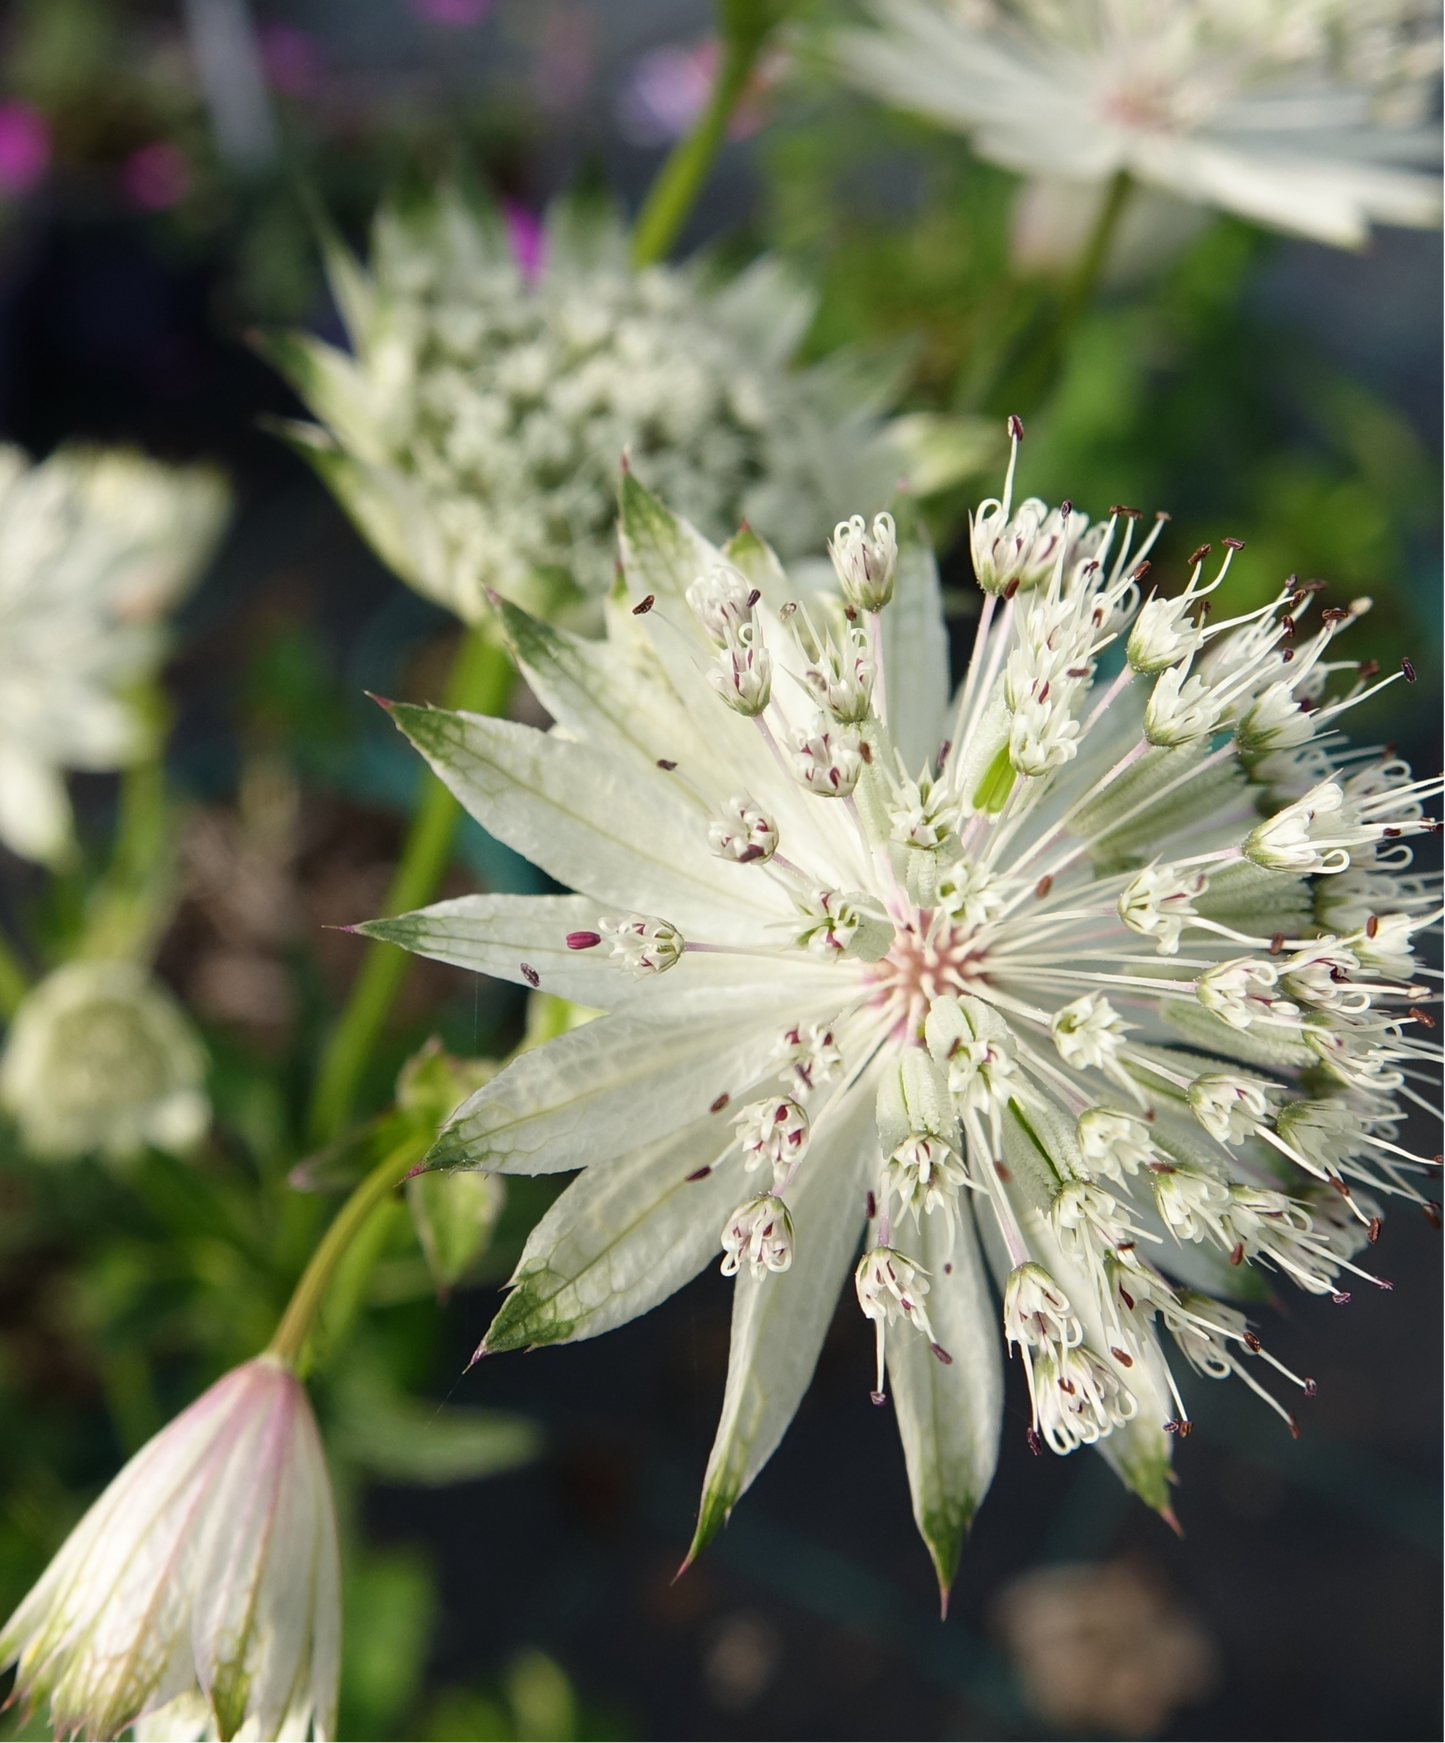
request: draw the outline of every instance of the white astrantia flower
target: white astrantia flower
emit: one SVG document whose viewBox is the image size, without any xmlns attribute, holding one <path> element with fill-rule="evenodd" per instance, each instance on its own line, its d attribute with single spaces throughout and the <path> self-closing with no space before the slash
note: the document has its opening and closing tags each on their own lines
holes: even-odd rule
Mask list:
<svg viewBox="0 0 1445 1743">
<path fill-rule="evenodd" d="M 0 842 L 22 857 L 51 863 L 63 855 L 71 842 L 71 813 L 64 780 L 65 770 L 112 770 L 134 761 L 148 750 L 153 730 L 130 691 L 156 671 L 166 646 L 160 620 L 197 578 L 216 541 L 226 513 L 227 492 L 220 478 L 206 468 L 173 469 L 128 451 L 68 448 L 33 466 L 15 447 L 0 447 Z"/>
<path fill-rule="evenodd" d="M 324 1452 L 305 1390 L 290 1369 L 268 1354 L 245 1364 L 222 1378 L 133 1457 L 75 1527 L 49 1567 L 0 1632 L 0 1664 L 16 1664 L 14 1699 L 27 1709 L 45 1704 L 54 1736 L 113 1738 L 135 1725 L 137 1737 L 334 1738 L 341 1621 L 336 1523 Z"/>
<path fill-rule="evenodd" d="M 27 994 L 12 1020 L 0 1064 L 0 1106 L 15 1119 L 28 1152 L 46 1160 L 66 1160 L 96 1151 L 121 1160 L 148 1145 L 180 1155 L 194 1146 L 210 1123 L 210 1105 L 205 1091 L 206 1051 L 182 1007 L 150 973 L 130 962 L 79 960 L 56 969 Z"/>
<path fill-rule="evenodd" d="M 892 595 L 877 611 L 854 603 L 853 529 L 835 539 L 841 591 L 803 597 L 751 531 L 717 551 L 623 472 L 623 575 L 607 607 L 607 640 L 588 642 L 504 606 L 501 621 L 526 678 L 557 723 L 553 731 L 443 711 L 397 707 L 395 719 L 484 826 L 577 895 L 465 897 L 361 929 L 421 953 L 552 992 L 608 1014 L 519 1058 L 458 1110 L 432 1150 L 432 1165 L 525 1173 L 581 1170 L 533 1231 L 483 1353 L 593 1336 L 651 1309 L 722 1251 L 735 1288 L 731 1368 L 693 1549 L 705 1544 L 773 1451 L 799 1403 L 848 1273 L 877 1336 L 922 1530 L 945 1586 L 994 1466 L 1001 1418 L 1003 1346 L 985 1264 L 1005 1291 L 1004 1332 L 1028 1366 L 1035 1448 L 1094 1445 L 1152 1506 L 1167 1510 L 1171 1435 L 1188 1431 L 1168 1351 L 1213 1373 L 1253 1362 L 1260 1342 L 1236 1315 L 1179 1293 L 1213 1280 L 1225 1293 L 1256 1264 L 1332 1294 L 1378 1228 L 1366 1191 L 1421 1197 L 1395 1127 L 1434 1051 L 1417 1027 L 1410 935 L 1440 918 L 1428 883 L 1399 875 L 1438 782 L 1413 782 L 1399 761 L 1314 740 L 1307 771 L 1243 750 L 1229 734 L 1263 690 L 1301 670 L 1314 687 L 1323 648 L 1355 619 L 1340 609 L 1309 635 L 1307 593 L 1293 589 L 1239 623 L 1188 628 L 1155 610 L 1141 648 L 1129 636 L 1143 606 L 1134 511 L 1116 510 L 1096 530 L 1066 506 L 1029 515 L 1054 528 L 1047 570 L 1018 564 L 984 597 L 970 669 L 950 699 L 937 575 L 908 502 L 895 502 Z M 1217 726 L 1200 741 L 1154 746 L 1143 732 L 1150 690 L 1184 661 L 1210 686 Z M 825 636 L 839 649 L 858 636 L 876 673 L 860 719 L 851 692 L 820 719 L 812 671 Z M 767 706 L 741 714 L 711 684 L 720 640 L 744 636 L 773 666 Z M 606 939 L 645 914 L 675 928 L 673 965 L 638 979 L 607 954 Z M 1315 907 L 1352 874 L 1365 918 L 1331 939 Z M 1310 811 L 1303 865 L 1274 868 L 1295 837 L 1280 814 Z M 1330 697 L 1370 693 L 1351 661 L 1329 660 Z M 974 525 L 1014 523 L 1011 485 Z"/>
<path fill-rule="evenodd" d="M 818 554 L 836 517 L 860 501 L 876 506 L 892 492 L 906 458 L 878 421 L 892 390 L 888 381 L 842 354 L 814 366 L 791 366 L 814 313 L 812 299 L 774 260 L 762 259 L 724 283 L 698 263 L 631 268 L 626 230 L 610 210 L 561 200 L 546 215 L 540 269 L 530 275 L 515 256 L 500 214 L 446 189 L 420 205 L 385 207 L 375 222 L 369 266 L 364 270 L 337 245 L 329 253 L 333 290 L 348 330 L 351 356 L 306 335 L 278 338 L 271 351 L 322 426 L 294 426 L 294 433 L 377 552 L 406 582 L 472 622 L 485 613 L 490 588 L 545 616 L 592 617 L 615 572 L 614 475 L 618 454 L 628 448 L 639 477 L 707 532 L 721 538 L 745 518 L 787 557 Z"/>
<path fill-rule="evenodd" d="M 1346 248 L 1363 245 L 1371 222 L 1433 226 L 1440 218 L 1438 127 L 1432 125 L 1440 62 L 1439 8 L 1424 0 L 1034 0 L 867 0 L 878 28 L 845 30 L 835 40 L 843 73 L 867 93 L 968 134 L 980 155 L 1017 172 L 1096 184 L 1120 172 L 1193 202 Z"/>
</svg>

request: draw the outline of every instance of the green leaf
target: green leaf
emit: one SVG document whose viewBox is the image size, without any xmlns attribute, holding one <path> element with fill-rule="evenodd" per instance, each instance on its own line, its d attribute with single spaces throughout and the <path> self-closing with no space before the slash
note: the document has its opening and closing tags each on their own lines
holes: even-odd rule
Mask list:
<svg viewBox="0 0 1445 1743">
<path fill-rule="evenodd" d="M 651 593 L 656 599 L 685 605 L 686 588 L 718 562 L 720 552 L 682 517 L 676 515 L 640 483 L 629 468 L 623 468 L 619 484 L 619 536 L 627 581 L 635 601 Z"/>
<path fill-rule="evenodd" d="M 359 1364 L 336 1389 L 336 1411 L 330 1437 L 336 1452 L 384 1481 L 436 1487 L 494 1475 L 532 1461 L 541 1449 L 541 1434 L 531 1419 L 506 1411 L 440 1405 L 410 1397 L 400 1392 L 368 1365 Z"/>
<path fill-rule="evenodd" d="M 430 1272 L 439 1292 L 444 1293 L 469 1276 L 485 1253 L 505 1201 L 505 1184 L 494 1174 L 470 1171 L 450 1173 L 428 1172 L 407 1181 L 406 1194 L 412 1218 Z"/>
</svg>

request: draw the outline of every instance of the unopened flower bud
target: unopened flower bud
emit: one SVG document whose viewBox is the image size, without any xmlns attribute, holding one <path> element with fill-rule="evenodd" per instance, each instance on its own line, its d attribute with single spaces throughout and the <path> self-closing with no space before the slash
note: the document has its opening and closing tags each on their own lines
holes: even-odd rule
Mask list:
<svg viewBox="0 0 1445 1743">
<path fill-rule="evenodd" d="M 810 1123 L 806 1110 L 790 1097 L 783 1096 L 748 1104 L 733 1120 L 745 1158 L 744 1167 L 749 1172 L 765 1163 L 770 1164 L 778 1181 L 806 1155 L 811 1133 Z"/>
<path fill-rule="evenodd" d="M 729 628 L 726 640 L 708 677 L 716 692 L 734 711 L 749 717 L 761 715 L 771 699 L 772 658 L 757 639 L 755 624 L 749 623 L 737 629 Z"/>
<path fill-rule="evenodd" d="M 790 1215 L 782 1199 L 771 1193 L 752 1198 L 735 1211 L 722 1232 L 723 1259 L 720 1267 L 724 1276 L 736 1275 L 744 1259 L 750 1266 L 754 1277 L 760 1281 L 768 1272 L 784 1272 L 791 1266 L 794 1250 L 794 1231 Z"/>
<path fill-rule="evenodd" d="M 870 537 L 860 514 L 836 525 L 829 552 L 845 598 L 858 610 L 876 612 L 888 604 L 893 596 L 898 553 L 895 524 L 890 514 L 882 512 L 875 516 Z"/>
<path fill-rule="evenodd" d="M 741 573 L 730 565 L 719 562 L 705 576 L 697 578 L 686 590 L 687 601 L 703 630 L 718 647 L 725 647 L 732 636 L 751 624 L 757 597 L 756 591 Z"/>
<path fill-rule="evenodd" d="M 634 914 L 615 921 L 606 918 L 599 920 L 599 928 L 604 940 L 610 942 L 612 957 L 620 961 L 640 979 L 652 974 L 660 974 L 675 966 L 684 952 L 685 942 L 677 928 L 665 920 Z"/>
<path fill-rule="evenodd" d="M 720 858 L 744 864 L 765 863 L 771 859 L 777 847 L 779 838 L 776 823 L 745 793 L 738 793 L 730 798 L 721 816 L 708 820 L 708 838 L 712 852 Z"/>
<path fill-rule="evenodd" d="M 788 746 L 793 774 L 809 792 L 826 797 L 845 797 L 853 792 L 862 770 L 861 739 L 854 728 L 831 723 L 820 714 L 811 729 L 798 731 L 791 735 Z"/>
</svg>

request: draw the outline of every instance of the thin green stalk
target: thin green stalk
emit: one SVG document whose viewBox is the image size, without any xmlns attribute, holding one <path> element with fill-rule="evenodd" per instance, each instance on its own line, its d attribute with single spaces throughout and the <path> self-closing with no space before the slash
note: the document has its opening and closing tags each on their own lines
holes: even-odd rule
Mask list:
<svg viewBox="0 0 1445 1743">
<path fill-rule="evenodd" d="M 7 938 L 0 932 L 0 1016 L 8 1020 L 14 1015 L 31 984 L 31 977 Z"/>
<path fill-rule="evenodd" d="M 764 44 L 782 12 L 775 0 L 723 0 L 719 7 L 722 40 L 718 73 L 710 98 L 692 131 L 673 148 L 652 185 L 637 218 L 633 236 L 632 262 L 639 270 L 664 258 L 670 251 L 694 205 L 724 141 L 727 127 L 748 83 Z"/>
<path fill-rule="evenodd" d="M 304 1370 L 303 1356 L 322 1302 L 350 1246 L 373 1215 L 426 1152 L 431 1134 L 420 1131 L 407 1137 L 372 1170 L 348 1198 L 319 1243 L 299 1280 L 266 1352 L 299 1373 Z"/>
<path fill-rule="evenodd" d="M 1063 295 L 1055 328 L 1055 344 L 1061 352 L 1075 323 L 1092 299 L 1134 185 L 1128 171 L 1121 169 L 1112 178 L 1089 235 Z"/>
<path fill-rule="evenodd" d="M 373 941 L 369 946 L 343 1012 L 324 1049 L 308 1118 L 308 1137 L 314 1145 L 328 1142 L 347 1125 L 359 1086 L 397 994 L 414 960 L 410 954 L 391 944 Z M 432 899 L 448 865 L 461 808 L 439 780 L 426 773 L 423 796 L 404 843 L 402 856 L 384 903 L 385 916 L 420 908 Z M 485 628 L 469 630 L 450 676 L 444 700 L 447 707 L 495 716 L 506 704 L 514 674 L 510 659 Z"/>
</svg>

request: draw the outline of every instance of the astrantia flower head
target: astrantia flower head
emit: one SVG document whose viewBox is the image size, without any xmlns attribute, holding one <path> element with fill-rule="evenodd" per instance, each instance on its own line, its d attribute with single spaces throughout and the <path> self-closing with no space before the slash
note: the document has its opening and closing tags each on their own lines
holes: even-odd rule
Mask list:
<svg viewBox="0 0 1445 1743">
<path fill-rule="evenodd" d="M 147 750 L 151 732 L 128 690 L 154 673 L 166 646 L 158 621 L 198 575 L 216 540 L 226 511 L 226 487 L 211 471 L 171 469 L 129 452 L 68 449 L 32 467 L 17 449 L 0 447 L 0 842 L 31 860 L 55 860 L 70 842 L 71 818 L 63 771 L 115 769 L 133 761 Z"/>
<path fill-rule="evenodd" d="M 848 1275 L 880 1348 L 871 1389 L 897 1411 L 919 1523 L 946 1586 L 997 1456 L 1005 1342 L 1028 1370 L 1034 1450 L 1095 1446 L 1150 1505 L 1167 1510 L 1170 1444 L 1189 1424 L 1172 1368 L 1246 1375 L 1269 1358 L 1241 1315 L 1173 1279 L 1229 1290 L 1255 1265 L 1314 1291 L 1345 1295 L 1379 1226 L 1371 1193 L 1421 1197 L 1395 1126 L 1427 1060 L 1409 934 L 1440 916 L 1427 885 L 1400 875 L 1436 784 L 1309 729 L 1372 687 L 1331 644 L 1354 621 L 1293 589 L 1236 623 L 1185 625 L 1146 600 L 1134 510 L 1092 521 L 1050 508 L 1052 566 L 985 596 L 968 674 L 950 699 L 936 572 L 907 502 L 896 502 L 892 597 L 871 610 L 843 594 L 802 597 L 753 533 L 741 533 L 721 555 L 625 474 L 621 526 L 625 570 L 602 643 L 579 640 L 507 607 L 503 625 L 556 730 L 409 707 L 395 718 L 485 826 L 578 895 L 467 897 L 363 929 L 428 955 L 544 988 L 609 1014 L 521 1057 L 460 1108 L 437 1140 L 433 1163 L 522 1173 L 581 1170 L 534 1230 L 483 1352 L 593 1336 L 655 1306 L 720 1252 L 736 1290 L 730 1374 L 693 1550 L 706 1544 L 776 1446 L 804 1391 Z M 1303 674 L 1305 773 L 1243 748 L 1234 733 L 1261 695 Z M 845 725 L 816 711 L 817 648 L 858 635 L 873 669 L 867 709 Z M 1145 733 L 1150 696 L 1182 666 L 1208 690 L 1209 730 L 1157 745 Z M 674 927 L 668 970 L 634 979 L 606 948 L 620 912 L 654 916 Z M 724 635 L 768 654 L 774 678 L 766 705 L 741 713 L 712 684 Z M 737 574 L 725 622 L 702 576 Z M 1361 877 L 1346 906 L 1318 907 L 1344 876 Z M 974 523 L 1014 519 L 1009 490 Z M 986 1264 L 1004 1295 L 1003 1338 Z"/>
<path fill-rule="evenodd" d="M 144 1736 L 333 1738 L 339 1669 L 340 1609 L 336 1525 L 325 1458 L 308 1400 L 298 1379 L 276 1359 L 265 1355 L 229 1373 L 135 1455 L 76 1526 L 41 1579 L 0 1632 L 0 1663 L 17 1665 L 14 1698 L 26 1708 L 47 1704 L 50 1728 L 57 1737 L 113 1738 L 138 1722 Z"/>
<path fill-rule="evenodd" d="M 0 1062 L 0 1105 L 16 1120 L 28 1151 L 39 1157 L 60 1161 L 95 1151 L 120 1159 L 148 1145 L 181 1154 L 197 1142 L 209 1123 L 210 1107 L 204 1088 L 207 1063 L 203 1045 L 182 1008 L 149 973 L 129 962 L 80 960 L 56 970 L 26 995 L 13 1019 Z"/>
<path fill-rule="evenodd" d="M 880 29 L 843 32 L 837 48 L 844 73 L 865 91 L 967 133 L 981 155 L 1014 170 L 1078 182 L 1099 182 L 1120 171 L 1187 199 L 1343 246 L 1360 246 L 1372 221 L 1429 225 L 1439 220 L 1438 147 L 1428 130 L 1440 64 L 1439 8 L 1419 0 L 1060 0 L 869 0 Z"/>
<path fill-rule="evenodd" d="M 354 355 L 301 336 L 276 342 L 276 356 L 323 426 L 296 432 L 365 535 L 403 579 L 472 622 L 484 612 L 489 587 L 544 615 L 593 612 L 614 573 L 614 475 L 618 454 L 627 448 L 639 477 L 708 533 L 721 537 L 746 518 L 787 556 L 816 555 L 837 515 L 860 502 L 877 505 L 891 492 L 903 461 L 876 422 L 889 390 L 882 378 L 864 380 L 855 359 L 789 368 L 812 316 L 812 302 L 776 262 L 761 260 L 727 283 L 714 282 L 698 263 L 631 269 L 626 232 L 613 214 L 563 201 L 546 215 L 538 272 L 525 273 L 496 214 L 446 191 L 424 206 L 385 209 L 376 222 L 369 272 L 334 249 L 330 269 Z"/>
</svg>

